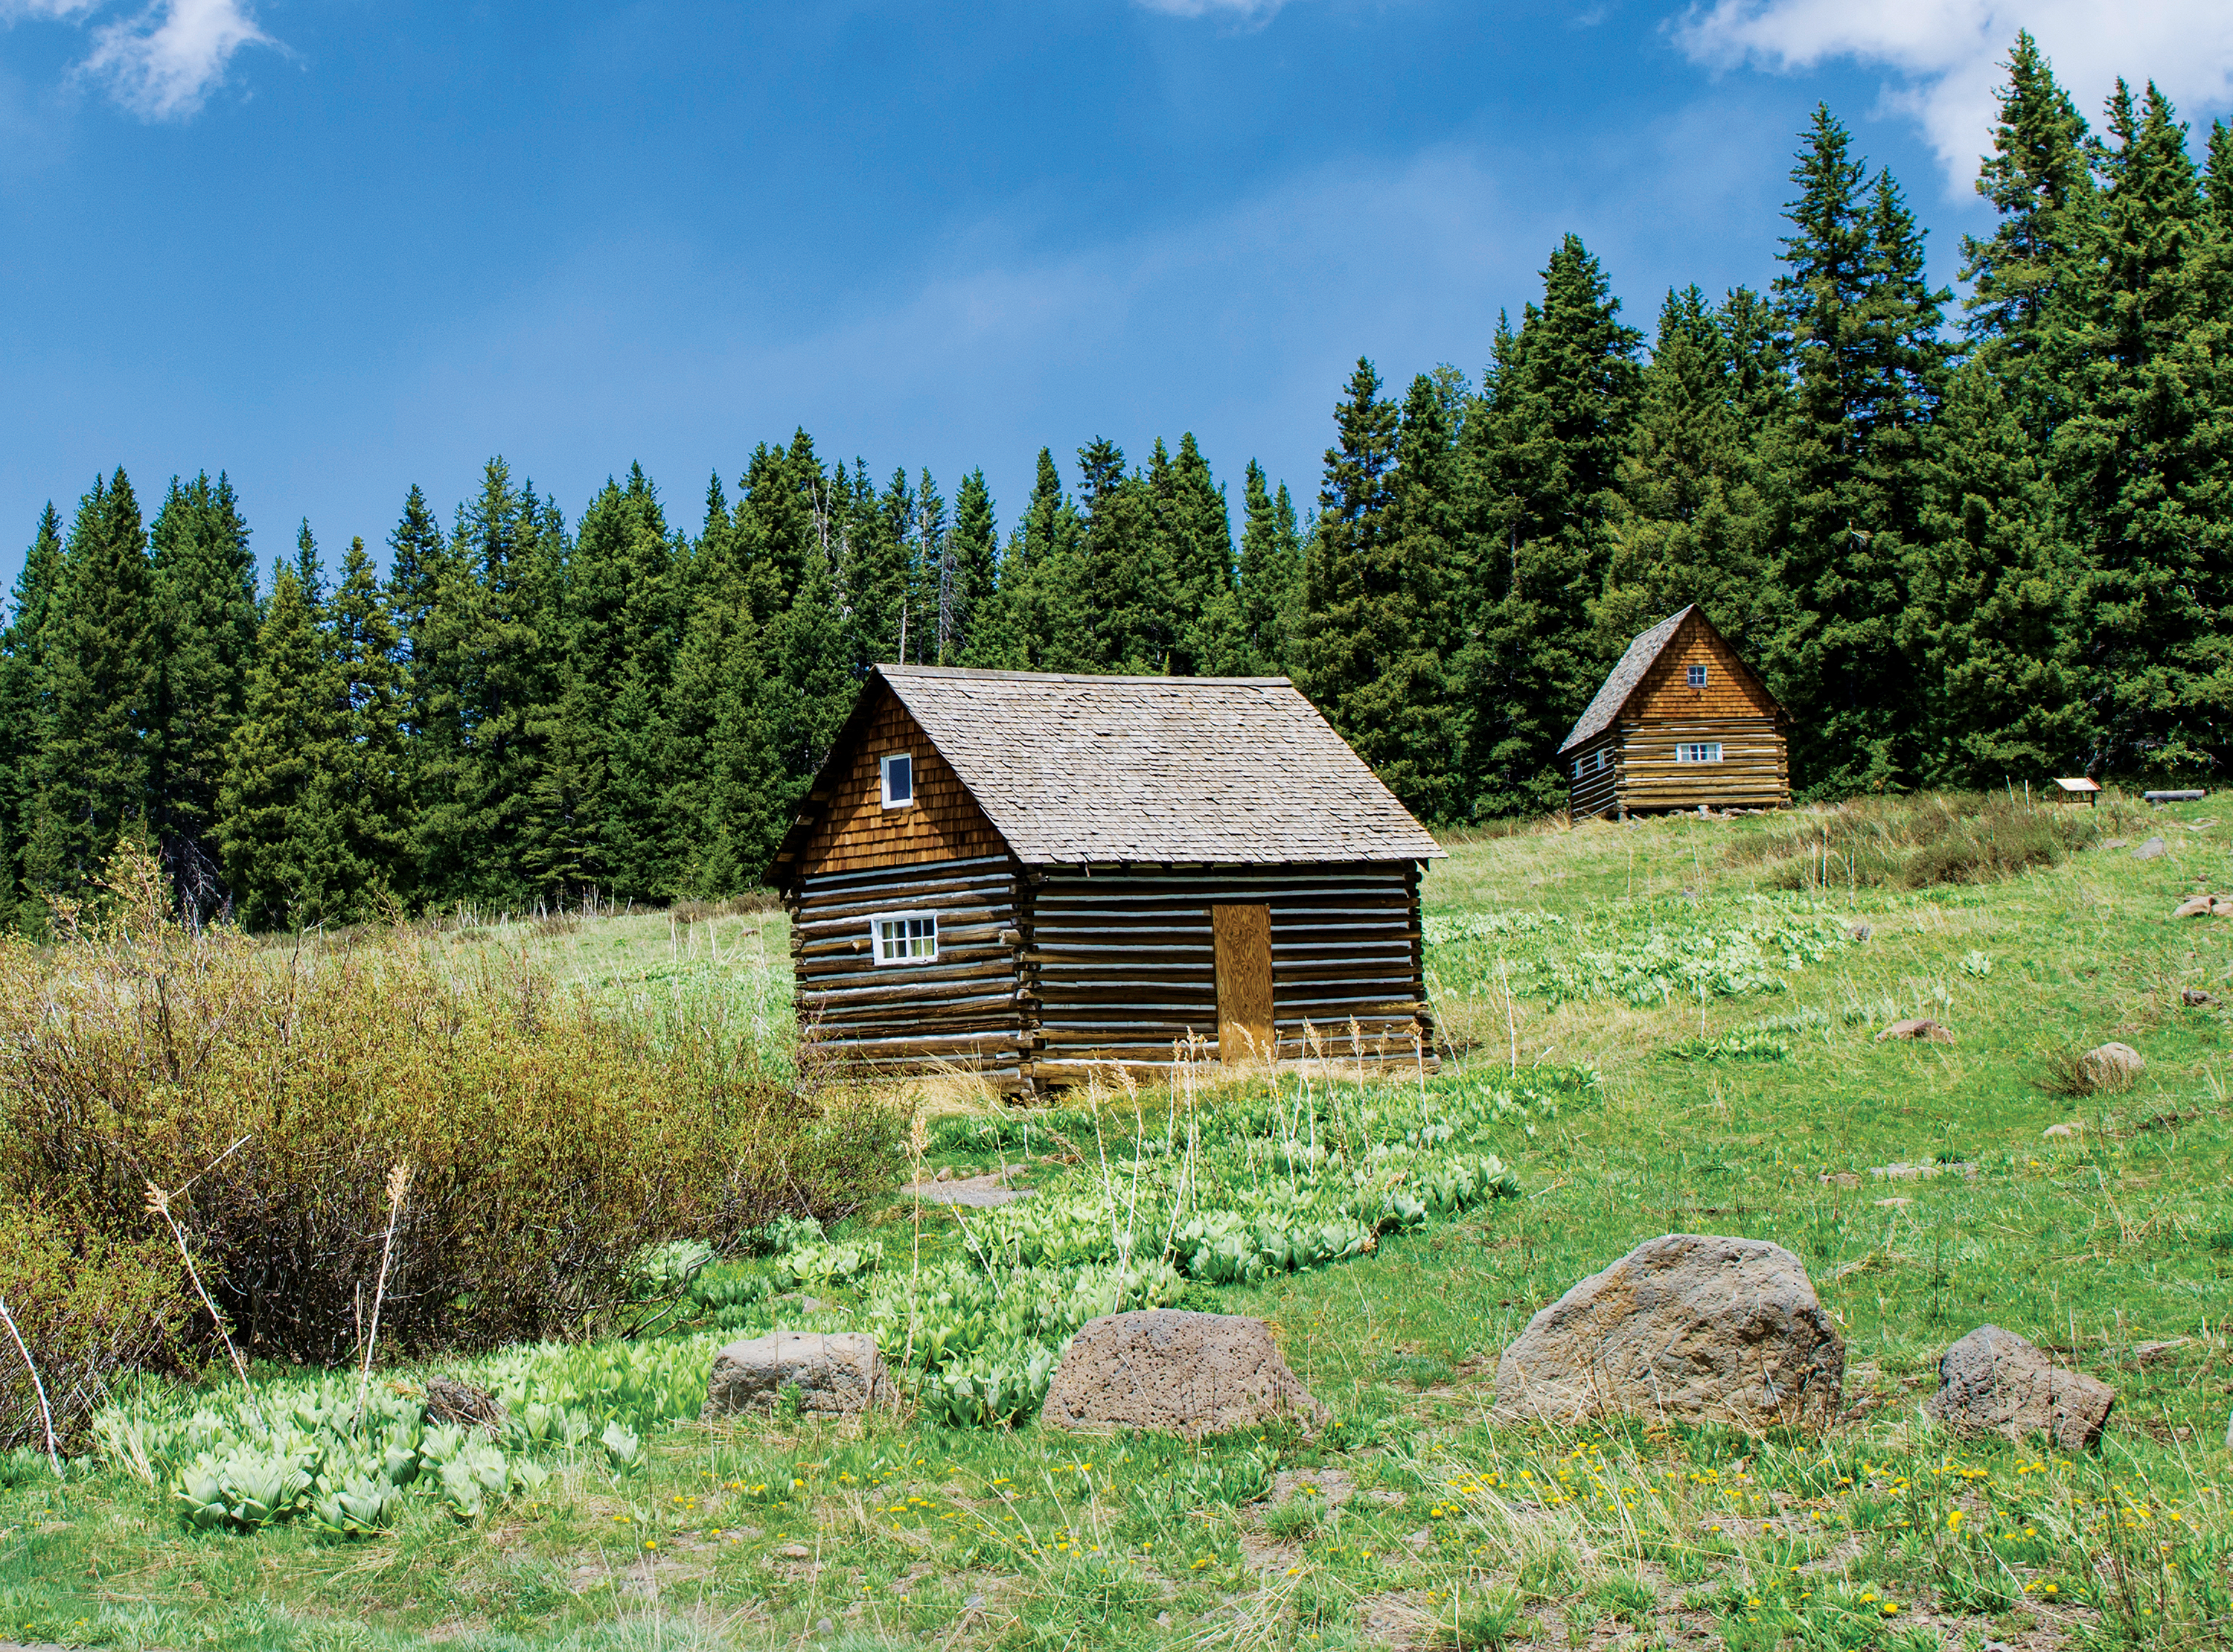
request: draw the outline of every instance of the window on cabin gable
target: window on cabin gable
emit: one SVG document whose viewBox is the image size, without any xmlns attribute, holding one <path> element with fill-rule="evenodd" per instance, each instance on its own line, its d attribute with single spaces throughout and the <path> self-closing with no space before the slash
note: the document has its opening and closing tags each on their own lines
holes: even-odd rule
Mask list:
<svg viewBox="0 0 2233 1652">
<path fill-rule="evenodd" d="M 911 754 L 902 752 L 885 756 L 880 759 L 882 804 L 887 809 L 909 805 L 913 801 L 913 776 Z"/>
<path fill-rule="evenodd" d="M 1598 770 L 1601 771 L 1612 766 L 1612 756 L 1610 748 L 1601 748 L 1597 754 L 1596 764 Z"/>
<path fill-rule="evenodd" d="M 878 966 L 934 961 L 938 955 L 937 915 L 934 914 L 901 914 L 873 915 L 869 921 L 874 962 Z"/>
<path fill-rule="evenodd" d="M 1687 667 L 1687 678 L 1689 687 L 1701 688 L 1708 685 L 1708 667 L 1703 664 L 1692 664 Z"/>
<path fill-rule="evenodd" d="M 1722 745 L 1718 742 L 1680 743 L 1676 748 L 1676 760 L 1681 763 L 1717 763 L 1722 760 Z"/>
</svg>

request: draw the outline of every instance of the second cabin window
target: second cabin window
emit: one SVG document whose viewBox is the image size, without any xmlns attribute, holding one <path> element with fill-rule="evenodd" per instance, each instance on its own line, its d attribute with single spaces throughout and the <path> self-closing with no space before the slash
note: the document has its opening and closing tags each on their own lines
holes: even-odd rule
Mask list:
<svg viewBox="0 0 2233 1652">
<path fill-rule="evenodd" d="M 1676 748 L 1676 760 L 1683 763 L 1719 763 L 1722 759 L 1722 745 L 1717 742 L 1679 744 Z"/>
<path fill-rule="evenodd" d="M 1708 681 L 1708 667 L 1702 664 L 1693 664 L 1687 667 L 1688 685 L 1694 688 L 1701 688 L 1706 686 Z"/>
<path fill-rule="evenodd" d="M 912 756 L 904 752 L 883 757 L 881 760 L 881 790 L 882 807 L 889 808 L 909 805 L 913 800 Z"/>
<path fill-rule="evenodd" d="M 935 914 L 895 914 L 873 916 L 869 921 L 874 960 L 878 966 L 935 960 L 938 952 L 937 919 Z"/>
</svg>

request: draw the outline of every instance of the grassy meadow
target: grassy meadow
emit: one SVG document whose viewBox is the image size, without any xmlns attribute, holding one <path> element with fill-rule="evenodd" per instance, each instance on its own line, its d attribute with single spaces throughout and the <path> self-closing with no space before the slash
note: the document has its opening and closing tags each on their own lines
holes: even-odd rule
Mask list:
<svg viewBox="0 0 2233 1652">
<path fill-rule="evenodd" d="M 550 1399 L 509 1472 L 461 1445 L 354 1537 L 324 1519 L 195 1521 L 166 1469 L 248 1405 L 220 1361 L 197 1393 L 126 1396 L 105 1450 L 61 1480 L 29 1453 L 8 1458 L 0 1493 L 0 1640 L 144 1648 L 1203 1647 L 1939 1649 L 2218 1645 L 2233 1639 L 2226 1429 L 2233 1389 L 2233 1147 L 2220 997 L 2233 1000 L 2233 920 L 2170 917 L 2184 895 L 2233 886 L 2233 823 L 2205 803 L 2039 822 L 2011 803 L 1996 823 L 1891 805 L 1840 816 L 1602 823 L 1458 841 L 1427 881 L 1431 989 L 1455 1055 L 1438 1077 L 1367 1084 L 1344 1068 L 1338 1028 L 1317 1070 L 1162 1092 L 1070 1097 L 1027 1132 L 949 1083 L 923 1088 L 908 1174 L 1023 1167 L 1039 1198 L 993 1213 L 889 1202 L 826 1237 L 713 1264 L 689 1307 L 622 1339 L 374 1373 L 373 1389 L 400 1417 L 435 1371 Z M 1012 1270 L 1043 1352 L 1092 1298 L 1262 1316 L 1334 1421 L 1315 1436 L 1086 1439 L 1020 1426 L 949 1426 L 1015 1405 L 998 1335 L 954 1362 L 977 1387 L 914 1385 L 914 1403 L 858 1420 L 694 1421 L 713 1350 L 771 1324 L 930 1336 L 909 1283 L 977 1266 Z M 1532 1313 L 1643 1239 L 1673 1230 L 1754 1235 L 1797 1252 L 1847 1337 L 1846 1416 L 1824 1437 L 1764 1439 L 1637 1421 L 1570 1434 L 1491 1424 L 1495 1356 Z M 654 1017 L 687 998 L 783 1040 L 790 1008 L 781 914 L 741 909 L 438 928 L 433 940 L 463 970 L 486 947 L 526 948 L 558 980 Z M 1940 1350 L 1989 1320 L 2113 1385 L 2119 1402 L 2097 1450 L 1950 1441 L 1921 1420 Z M 1325 1239 L 1240 1239 L 1169 1192 L 1196 1171 L 1245 1211 L 1305 1213 Z M 2074 1054 L 2116 1038 L 2147 1060 L 2128 1089 L 2088 1089 Z M 258 1403 L 318 1426 L 310 1376 L 257 1369 Z M 1887 1025 L 1923 1015 L 1952 1030 L 1952 1044 L 1878 1040 Z M 1923 868 L 1984 881 L 1904 887 Z M 1311 1204 L 1329 1161 L 1351 1180 Z"/>
</svg>

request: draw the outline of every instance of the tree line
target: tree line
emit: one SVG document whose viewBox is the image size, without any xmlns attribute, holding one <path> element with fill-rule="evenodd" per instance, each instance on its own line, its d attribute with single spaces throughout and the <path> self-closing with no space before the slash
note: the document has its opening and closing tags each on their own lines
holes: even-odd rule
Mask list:
<svg viewBox="0 0 2233 1652">
<path fill-rule="evenodd" d="M 2227 556 L 2233 493 L 2233 133 L 2216 123 L 2197 160 L 2168 101 L 2119 83 L 2093 132 L 2028 35 L 2017 37 L 1978 186 L 1998 221 L 1963 244 L 1963 300 L 1926 277 L 1924 233 L 1888 171 L 1871 172 L 1826 107 L 1801 138 L 1777 275 L 1766 291 L 1670 291 L 1648 348 L 1579 237 L 1552 250 L 1540 296 L 1498 326 L 1479 385 L 1445 366 L 1390 393 L 1363 360 L 1341 393 L 1314 510 L 1249 463 L 1238 514 L 1191 434 L 1134 464 L 1106 439 L 1077 450 L 1074 487 L 1044 449 L 1031 496 L 1004 539 L 981 470 L 943 496 L 931 474 L 824 460 L 806 433 L 754 452 L 731 498 L 717 476 L 693 529 L 679 526 L 640 467 L 603 486 L 574 522 L 497 459 L 446 527 L 413 485 L 378 563 L 354 540 L 332 579 L 308 526 L 262 578 L 228 478 L 173 480 L 149 521 L 121 470 L 38 524 L 0 641 L 0 921 L 36 929 L 131 835 L 160 853 L 190 909 L 269 927 L 462 902 L 516 909 L 600 893 L 648 900 L 732 893 L 757 877 L 871 665 L 883 660 L 1063 672 L 1292 675 L 1409 806 L 1438 822 L 1544 810 L 1564 801 L 1558 744 L 1631 635 L 1687 602 L 1702 602 L 1785 704 L 1802 796 L 2046 777 L 2206 775 L 2223 762 L 2233 670 Z"/>
</svg>

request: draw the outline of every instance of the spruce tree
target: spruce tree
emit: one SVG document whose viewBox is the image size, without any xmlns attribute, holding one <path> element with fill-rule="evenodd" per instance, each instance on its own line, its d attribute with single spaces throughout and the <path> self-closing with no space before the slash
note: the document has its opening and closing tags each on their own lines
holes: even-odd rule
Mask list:
<svg viewBox="0 0 2233 1652">
<path fill-rule="evenodd" d="M 1791 764 L 1796 789 L 1833 794 L 1907 785 L 1915 775 L 1916 708 L 1898 648 L 1898 625 L 1906 603 L 1906 563 L 1924 502 L 1921 436 L 1942 393 L 1948 349 L 1938 339 L 1944 292 L 1930 289 L 1923 276 L 1923 239 L 1888 173 L 1869 185 L 1844 127 L 1820 107 L 1792 176 L 1800 192 L 1786 211 L 1794 231 L 1782 242 L 1787 271 L 1774 285 L 1796 380 L 1791 413 L 1777 447 L 1777 509 L 1788 514 L 1770 556 L 1783 611 L 1765 644 L 1760 661 L 1791 718 Z"/>
<path fill-rule="evenodd" d="M 1170 569 L 1172 613 L 1171 671 L 1178 675 L 1245 675 L 1250 666 L 1236 583 L 1230 518 L 1222 486 L 1217 483 L 1191 431 L 1182 434 L 1175 458 L 1161 478 L 1154 504 L 1165 548 L 1160 559 Z"/>
<path fill-rule="evenodd" d="M 62 560 L 59 589 L 40 643 L 44 649 L 38 693 L 45 714 L 36 767 L 37 794 L 24 851 L 27 882 L 41 893 L 77 896 L 89 888 L 117 843 L 127 832 L 149 836 L 149 751 L 156 711 L 157 647 L 152 571 L 142 518 L 128 480 L 120 467 L 81 499 Z"/>
<path fill-rule="evenodd" d="M 983 472 L 979 467 L 965 477 L 957 490 L 948 540 L 951 581 L 949 601 L 952 634 L 941 657 L 946 664 L 981 665 L 979 633 L 988 628 L 997 579 L 998 536 L 993 502 Z M 998 645 L 997 627 L 987 641 Z"/>
<path fill-rule="evenodd" d="M 330 648 L 342 725 L 332 784 L 335 813 L 339 816 L 345 913 L 355 919 L 372 919 L 389 902 L 409 896 L 408 847 L 411 838 L 401 667 L 402 636 L 372 559 L 361 538 L 353 538 L 343 560 L 342 579 L 330 601 Z"/>
<path fill-rule="evenodd" d="M 1253 458 L 1247 465 L 1244 483 L 1244 525 L 1239 557 L 1238 586 L 1242 634 L 1250 673 L 1288 674 L 1291 642 L 1299 624 L 1302 581 L 1302 547 L 1292 501 L 1283 482 L 1275 496 L 1267 491 L 1267 477 Z"/>
<path fill-rule="evenodd" d="M 215 829 L 239 920 L 252 929 L 298 927 L 343 914 L 348 904 L 348 855 L 338 807 L 347 767 L 338 679 L 295 565 L 283 563 L 276 572 L 247 685 L 246 710 L 231 746 Z"/>
<path fill-rule="evenodd" d="M 994 594 L 994 632 L 975 663 L 1010 669 L 1052 669 L 1058 649 L 1057 634 L 1076 588 L 1081 526 L 1050 450 L 1043 447 L 1038 453 L 1033 491 L 1001 557 Z"/>
<path fill-rule="evenodd" d="M 49 723 L 44 699 L 46 631 L 60 591 L 64 555 L 60 518 L 50 501 L 42 511 L 13 592 L 5 629 L 0 631 L 0 928 L 40 929 L 44 913 L 25 888 L 24 849 L 35 817 L 42 732 Z"/>
<path fill-rule="evenodd" d="M 1963 238 L 1961 278 L 1971 284 L 1963 325 L 1970 342 L 1995 357 L 1996 371 L 2008 371 L 2008 361 L 2037 354 L 2057 302 L 2058 288 L 2071 276 L 2090 226 L 2093 189 L 2086 159 L 2087 124 L 2028 31 L 2020 31 L 2007 64 L 1992 153 L 1982 161 L 1976 192 L 1993 205 L 2000 219 L 1991 237 Z"/>
<path fill-rule="evenodd" d="M 1079 449 L 1081 530 L 1074 565 L 1077 577 L 1049 592 L 1052 627 L 1048 664 L 1055 670 L 1159 674 L 1170 669 L 1174 639 L 1174 601 L 1169 547 L 1155 520 L 1155 482 L 1147 475 L 1126 473 L 1122 449 L 1103 437 Z M 1159 470 L 1169 467 L 1169 452 L 1158 440 L 1154 462 Z"/>
<path fill-rule="evenodd" d="M 1742 653 L 1749 653 L 1757 622 L 1767 522 L 1756 477 L 1756 431 L 1748 430 L 1739 350 L 1723 333 L 1721 316 L 1695 284 L 1679 294 L 1670 289 L 1662 307 L 1657 341 L 1643 378 L 1629 449 L 1618 467 L 1619 497 L 1610 522 L 1611 545 L 1602 598 L 1595 606 L 1597 655 L 1615 658 L 1633 635 L 1686 605 L 1698 603 Z"/>
<path fill-rule="evenodd" d="M 1316 530 L 1305 556 L 1301 624 L 1292 651 L 1297 682 L 1345 738 L 1354 743 L 1365 732 L 1351 714 L 1377 676 L 1375 577 L 1392 535 L 1392 497 L 1402 409 L 1380 395 L 1381 381 L 1371 361 L 1360 358 L 1335 409 L 1336 444 L 1325 451 Z"/>
<path fill-rule="evenodd" d="M 258 624 L 255 568 L 247 529 L 228 478 L 222 474 L 213 485 L 205 472 L 186 485 L 174 478 L 151 527 L 157 665 L 155 721 L 150 745 L 150 788 L 153 829 L 184 910 L 198 919 L 212 914 L 224 901 L 219 859 L 211 834 L 229 745 L 244 707 L 245 668 L 251 659 Z"/>
<path fill-rule="evenodd" d="M 2224 645 L 2233 529 L 2223 502 L 2233 494 L 2233 426 L 2223 413 L 2233 382 L 2226 364 L 2233 349 L 2210 228 L 2181 124 L 2153 84 L 2138 101 L 2120 81 L 2108 104 L 2107 141 L 2098 156 L 2104 194 L 2090 261 L 2093 273 L 2074 354 L 2080 367 L 2078 407 L 2056 430 L 2051 458 L 2067 522 L 2082 563 L 2068 637 L 2080 689 L 2092 710 L 2088 766 L 2098 772 L 2167 775 L 2204 772 L 2227 760 L 2233 676 Z"/>
<path fill-rule="evenodd" d="M 1468 416 L 1464 433 L 1470 539 L 1465 606 L 1475 617 L 1457 670 L 1466 725 L 1464 766 L 1475 815 L 1555 808 L 1565 796 L 1565 777 L 1555 758 L 1558 743 L 1601 680 L 1605 663 L 1592 617 L 1611 553 L 1618 468 L 1629 441 L 1638 389 L 1637 333 L 1618 320 L 1619 305 L 1598 261 L 1576 236 L 1566 236 L 1544 270 L 1544 303 L 1527 306 L 1518 334 L 1501 326 L 1482 401 Z"/>
<path fill-rule="evenodd" d="M 2044 465 L 1989 356 L 1980 355 L 1957 371 L 1930 444 L 1924 517 L 1912 564 L 1911 603 L 1902 621 L 1902 641 L 1914 666 L 1921 712 L 1920 779 L 1936 786 L 1994 786 L 2065 772 L 2084 745 L 2084 717 L 2060 657 L 2074 571 L 2063 550 Z"/>
</svg>

